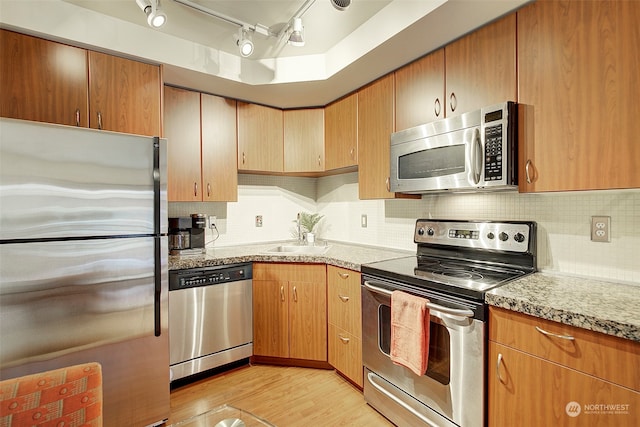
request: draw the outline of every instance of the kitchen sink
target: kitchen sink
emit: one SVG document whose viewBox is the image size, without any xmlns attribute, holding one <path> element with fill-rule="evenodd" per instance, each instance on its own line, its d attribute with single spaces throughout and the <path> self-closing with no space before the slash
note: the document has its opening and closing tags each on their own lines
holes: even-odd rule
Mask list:
<svg viewBox="0 0 640 427">
<path fill-rule="evenodd" d="M 324 254 L 331 246 L 310 246 L 302 245 L 288 244 L 286 245 L 280 245 L 270 249 L 269 249 L 264 252 L 268 254 L 289 255 L 298 255 L 311 254 L 309 255 Z"/>
</svg>

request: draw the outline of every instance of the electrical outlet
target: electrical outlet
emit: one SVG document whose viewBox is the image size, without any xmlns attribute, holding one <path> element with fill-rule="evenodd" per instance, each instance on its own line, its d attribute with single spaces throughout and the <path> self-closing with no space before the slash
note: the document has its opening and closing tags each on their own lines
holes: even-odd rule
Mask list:
<svg viewBox="0 0 640 427">
<path fill-rule="evenodd" d="M 610 217 L 606 216 L 591 216 L 591 240 L 595 242 L 610 242 Z"/>
<path fill-rule="evenodd" d="M 262 215 L 256 215 L 255 218 L 255 227 L 262 227 L 263 223 L 263 219 Z"/>
<path fill-rule="evenodd" d="M 361 217 L 361 227 L 363 228 L 367 228 L 367 216 L 366 214 L 362 214 Z"/>
<path fill-rule="evenodd" d="M 209 228 L 212 229 L 216 229 L 217 227 L 217 217 L 212 215 L 210 216 L 209 217 Z"/>
</svg>

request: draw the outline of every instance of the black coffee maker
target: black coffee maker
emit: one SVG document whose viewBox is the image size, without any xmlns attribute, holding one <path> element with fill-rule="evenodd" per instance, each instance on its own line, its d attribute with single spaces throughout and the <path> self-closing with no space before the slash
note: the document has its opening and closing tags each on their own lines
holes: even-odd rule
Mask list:
<svg viewBox="0 0 640 427">
<path fill-rule="evenodd" d="M 169 249 L 171 254 L 175 255 L 191 249 L 202 250 L 205 245 L 205 239 L 206 217 L 204 214 L 193 214 L 189 217 L 171 217 L 168 222 L 169 228 Z"/>
</svg>

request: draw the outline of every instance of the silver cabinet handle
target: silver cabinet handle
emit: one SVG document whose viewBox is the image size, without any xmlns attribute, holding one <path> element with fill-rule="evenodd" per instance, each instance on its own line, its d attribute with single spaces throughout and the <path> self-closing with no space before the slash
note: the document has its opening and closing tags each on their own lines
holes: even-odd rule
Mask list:
<svg viewBox="0 0 640 427">
<path fill-rule="evenodd" d="M 376 380 L 375 374 L 370 372 L 366 375 L 369 382 L 376 390 L 392 400 L 396 403 L 404 408 L 429 426 L 432 427 L 439 427 L 430 420 L 425 417 L 415 409 L 401 399 L 396 396 L 375 382 Z"/>
<path fill-rule="evenodd" d="M 281 286 L 280 289 L 280 298 L 283 303 L 285 300 L 284 290 L 284 286 Z"/>
<path fill-rule="evenodd" d="M 532 182 L 529 170 L 532 163 L 531 160 L 527 160 L 525 167 L 526 182 L 529 184 L 533 183 Z"/>
<path fill-rule="evenodd" d="M 321 157 L 322 156 L 318 155 L 318 164 L 320 167 L 321 163 Z"/>
<path fill-rule="evenodd" d="M 354 159 L 355 150 L 356 149 L 352 148 L 350 150 L 350 155 L 351 159 Z"/>
<path fill-rule="evenodd" d="M 244 166 L 246 159 L 245 152 L 242 152 L 242 163 Z"/>
<path fill-rule="evenodd" d="M 464 317 L 473 317 L 474 314 L 472 310 L 462 309 L 454 309 L 446 307 L 429 302 L 425 305 L 430 309 L 436 310 L 449 315 Z M 374 292 L 379 294 L 391 296 L 392 291 L 372 285 L 369 281 L 365 281 L 363 285 L 367 289 Z"/>
<path fill-rule="evenodd" d="M 346 344 L 349 343 L 350 339 L 347 337 L 343 337 L 342 335 L 338 335 L 339 339 L 344 343 Z"/>
<path fill-rule="evenodd" d="M 76 108 L 75 114 L 76 126 L 79 127 L 80 125 L 80 112 L 79 107 L 77 110 Z"/>
<path fill-rule="evenodd" d="M 297 292 L 297 288 L 295 285 L 293 288 L 293 292 L 294 302 L 297 302 L 298 300 Z"/>
<path fill-rule="evenodd" d="M 439 117 L 441 112 L 441 104 L 439 98 L 436 98 L 434 104 L 434 112 L 436 117 Z"/>
<path fill-rule="evenodd" d="M 210 183 L 207 183 L 207 197 L 210 197 L 211 195 L 211 187 Z"/>
<path fill-rule="evenodd" d="M 387 177 L 385 181 L 386 187 L 386 189 L 389 193 L 390 191 L 390 177 Z"/>
<path fill-rule="evenodd" d="M 343 279 L 347 279 L 349 278 L 349 274 L 347 273 L 338 272 L 337 274 Z"/>
<path fill-rule="evenodd" d="M 101 112 L 97 112 L 98 125 L 98 129 L 101 130 L 103 129 L 102 120 L 102 116 Z"/>
<path fill-rule="evenodd" d="M 455 94 L 455 93 L 452 92 L 450 96 L 450 107 L 452 112 L 454 112 L 456 110 L 457 106 L 457 98 Z"/>
<path fill-rule="evenodd" d="M 194 182 L 194 196 L 195 198 L 198 194 L 198 187 L 197 182 Z"/>
<path fill-rule="evenodd" d="M 500 367 L 502 363 L 503 357 L 504 356 L 500 353 L 499 352 L 496 364 L 496 375 L 498 379 L 501 383 L 506 384 L 506 383 L 502 378 L 500 374 Z"/>
<path fill-rule="evenodd" d="M 539 332 L 547 336 L 553 337 L 561 339 L 570 340 L 572 341 L 576 339 L 573 336 L 569 335 L 562 335 L 549 332 L 535 325 L 535 329 Z"/>
<path fill-rule="evenodd" d="M 350 298 L 349 296 L 339 295 L 338 294 L 338 298 L 343 302 L 348 302 Z"/>
</svg>

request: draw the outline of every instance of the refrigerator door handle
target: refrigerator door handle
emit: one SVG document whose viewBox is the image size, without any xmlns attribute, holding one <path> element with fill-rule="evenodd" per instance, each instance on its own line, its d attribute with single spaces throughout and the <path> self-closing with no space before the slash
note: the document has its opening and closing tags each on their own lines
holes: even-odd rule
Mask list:
<svg viewBox="0 0 640 427">
<path fill-rule="evenodd" d="M 161 335 L 161 313 L 162 265 L 160 231 L 161 212 L 160 175 L 160 142 L 159 137 L 153 137 L 153 170 L 154 192 L 154 220 L 154 285 L 154 333 L 156 337 Z"/>
</svg>

